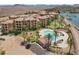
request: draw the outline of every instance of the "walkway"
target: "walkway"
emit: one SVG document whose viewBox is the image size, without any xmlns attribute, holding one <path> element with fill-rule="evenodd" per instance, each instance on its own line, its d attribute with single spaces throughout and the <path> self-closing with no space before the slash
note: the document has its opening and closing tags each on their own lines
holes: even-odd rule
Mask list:
<svg viewBox="0 0 79 59">
<path fill-rule="evenodd" d="M 61 43 L 57 44 L 58 47 L 62 47 L 62 48 L 65 48 L 68 47 L 67 40 L 70 37 L 69 36 L 66 32 L 63 31 L 59 31 L 59 33 L 62 33 L 63 35 L 60 35 L 57 37 L 57 39 L 56 39 L 58 42 L 60 40 L 63 39 L 63 42 L 61 42 Z M 64 36 L 63 36 L 64 35 Z"/>
<path fill-rule="evenodd" d="M 53 52 L 48 51 L 40 46 L 39 44 L 35 43 L 33 45 L 32 43 L 30 50 L 37 55 L 58 55 L 55 53 L 51 53 Z"/>
<path fill-rule="evenodd" d="M 79 56 L 79 31 L 75 28 L 73 24 L 71 24 L 71 22 L 66 19 L 64 19 L 66 23 L 66 24 L 70 24 L 71 25 L 70 29 L 72 33 L 74 39 L 75 49 L 76 54 L 78 54 Z"/>
</svg>

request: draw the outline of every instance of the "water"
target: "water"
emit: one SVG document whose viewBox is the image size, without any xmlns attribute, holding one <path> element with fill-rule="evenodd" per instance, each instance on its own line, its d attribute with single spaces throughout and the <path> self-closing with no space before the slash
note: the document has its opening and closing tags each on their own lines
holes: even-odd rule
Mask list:
<svg viewBox="0 0 79 59">
<path fill-rule="evenodd" d="M 55 32 L 53 31 L 55 30 L 48 29 L 45 29 L 41 30 L 39 34 L 43 36 L 50 37 L 48 38 L 52 41 L 53 40 L 55 42 L 57 36 Z"/>
<path fill-rule="evenodd" d="M 65 16 L 67 16 L 71 18 L 71 20 L 70 21 L 74 24 L 79 27 L 79 13 L 60 13 L 60 15 Z"/>
<path fill-rule="evenodd" d="M 44 35 L 49 37 L 50 39 L 55 41 L 56 39 L 56 34 L 53 30 L 47 29 L 44 31 Z"/>
</svg>

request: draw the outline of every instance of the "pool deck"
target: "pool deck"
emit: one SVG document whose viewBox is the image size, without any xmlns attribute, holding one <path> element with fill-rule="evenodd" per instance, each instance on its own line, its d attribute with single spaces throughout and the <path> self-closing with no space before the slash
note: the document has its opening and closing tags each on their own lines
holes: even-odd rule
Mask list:
<svg viewBox="0 0 79 59">
<path fill-rule="evenodd" d="M 57 44 L 59 48 L 60 47 L 64 48 L 68 47 L 67 40 L 69 37 L 67 33 L 63 31 L 58 31 L 60 32 L 65 35 L 63 36 L 59 36 L 58 40 L 59 38 L 59 40 L 63 39 L 63 41 L 59 44 Z"/>
<path fill-rule="evenodd" d="M 62 42 L 57 44 L 58 48 L 59 47 L 65 48 L 68 47 L 67 40 L 69 36 L 68 35 L 65 31 L 60 30 L 59 33 L 60 31 L 59 35 L 61 33 L 65 36 L 60 35 L 56 37 L 56 41 L 56 42 L 62 40 L 63 38 L 63 41 Z M 54 32 L 54 30 L 48 29 L 43 29 L 39 31 L 39 36 L 40 34 L 43 38 L 45 36 L 44 33 L 44 31 L 50 30 L 48 31 Z M 53 38 L 50 40 L 52 41 L 51 46 L 53 46 L 55 41 L 55 40 L 52 40 Z"/>
</svg>

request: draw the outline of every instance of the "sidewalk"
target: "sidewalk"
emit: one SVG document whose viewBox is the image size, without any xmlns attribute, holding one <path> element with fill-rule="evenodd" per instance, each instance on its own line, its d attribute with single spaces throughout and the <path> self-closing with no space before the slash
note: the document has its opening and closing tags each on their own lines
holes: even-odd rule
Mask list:
<svg viewBox="0 0 79 59">
<path fill-rule="evenodd" d="M 74 27 L 72 23 L 65 18 L 64 20 L 66 24 L 70 24 L 71 25 L 70 29 L 72 33 L 74 41 L 75 47 L 75 53 L 79 55 L 79 31 Z"/>
</svg>

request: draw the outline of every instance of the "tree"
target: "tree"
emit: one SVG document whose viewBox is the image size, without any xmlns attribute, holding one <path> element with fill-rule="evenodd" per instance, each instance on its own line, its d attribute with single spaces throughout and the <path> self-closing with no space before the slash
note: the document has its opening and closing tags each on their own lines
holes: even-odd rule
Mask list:
<svg viewBox="0 0 79 59">
<path fill-rule="evenodd" d="M 27 26 L 25 25 L 23 25 L 22 28 L 23 31 L 28 31 L 29 30 Z"/>
<path fill-rule="evenodd" d="M 41 27 L 41 22 L 38 21 L 36 27 L 38 31 Z"/>
<path fill-rule="evenodd" d="M 71 25 L 69 23 L 67 26 L 66 24 L 66 29 L 69 30 L 70 30 Z"/>
<path fill-rule="evenodd" d="M 15 35 L 17 35 L 21 33 L 20 31 L 19 31 L 15 28 L 14 27 L 12 31 L 9 32 Z"/>
<path fill-rule="evenodd" d="M 5 55 L 5 51 L 1 51 L 0 53 L 1 55 Z"/>
<path fill-rule="evenodd" d="M 23 31 L 22 33 L 21 31 L 21 36 L 23 37 L 24 41 L 21 42 L 21 45 L 26 45 L 27 41 L 26 42 L 27 36 L 27 32 Z"/>
<path fill-rule="evenodd" d="M 63 16 L 58 15 L 60 16 L 58 17 L 59 19 L 58 20 L 59 24 L 59 28 L 62 28 L 63 18 L 64 20 Z"/>
<path fill-rule="evenodd" d="M 68 38 L 67 42 L 69 46 L 69 50 L 68 54 L 71 54 L 71 50 L 73 43 L 72 36 L 70 34 L 69 40 Z"/>
<path fill-rule="evenodd" d="M 55 40 L 54 45 L 56 45 L 56 41 L 57 33 L 58 32 L 54 31 L 55 32 L 54 36 L 55 34 Z"/>
<path fill-rule="evenodd" d="M 51 34 L 50 36 L 50 32 L 47 36 L 47 37 L 50 41 Z"/>
<path fill-rule="evenodd" d="M 28 41 L 31 42 L 37 42 L 38 40 L 39 35 L 38 32 L 36 34 L 35 32 L 33 33 L 29 36 L 28 37 Z"/>
<path fill-rule="evenodd" d="M 27 40 L 27 42 L 30 42 L 30 37 L 28 35 Z"/>
<path fill-rule="evenodd" d="M 48 24 L 49 26 L 52 21 L 52 19 L 48 19 L 47 26 Z"/>
<path fill-rule="evenodd" d="M 4 52 L 3 47 L 1 47 L 0 50 L 0 55 L 5 55 L 5 50 Z"/>
<path fill-rule="evenodd" d="M 39 34 L 38 30 L 36 30 L 36 34 L 38 38 L 40 37 Z"/>
<path fill-rule="evenodd" d="M 27 37 L 27 32 L 23 31 L 22 30 L 21 35 L 24 39 L 25 42 Z"/>
</svg>

